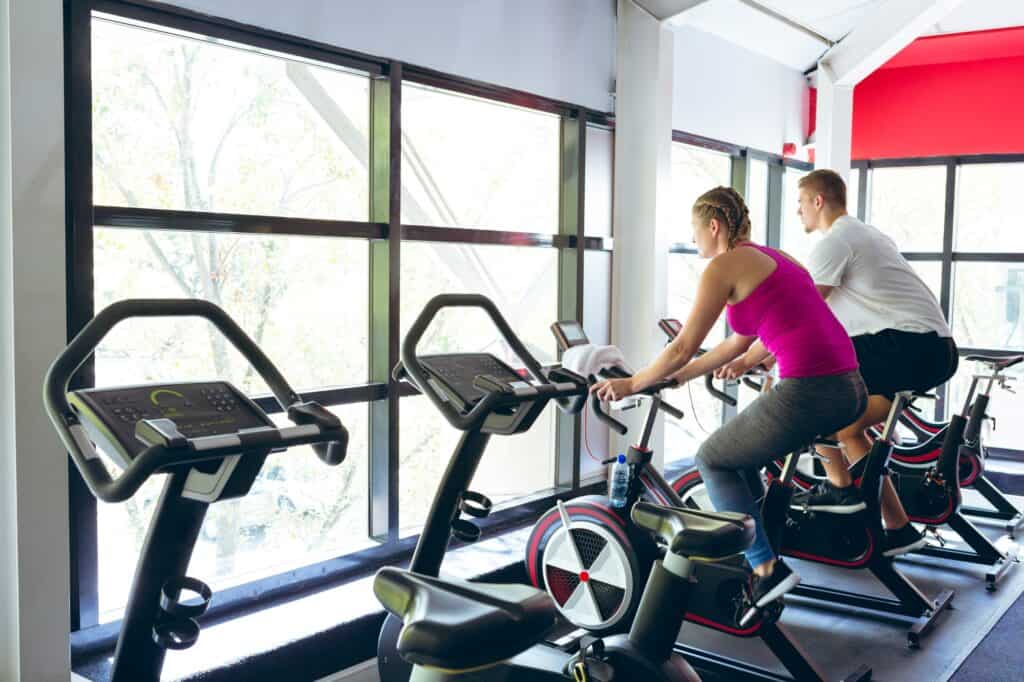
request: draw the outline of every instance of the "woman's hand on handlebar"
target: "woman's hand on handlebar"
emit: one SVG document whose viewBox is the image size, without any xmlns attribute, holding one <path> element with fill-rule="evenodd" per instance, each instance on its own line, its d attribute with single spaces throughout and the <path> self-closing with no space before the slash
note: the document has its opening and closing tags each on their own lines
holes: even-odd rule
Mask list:
<svg viewBox="0 0 1024 682">
<path fill-rule="evenodd" d="M 596 383 L 590 388 L 590 392 L 596 395 L 601 401 L 617 401 L 635 393 L 632 378 L 622 378 L 620 379 L 613 379 L 603 380 Z"/>
<path fill-rule="evenodd" d="M 736 379 L 742 376 L 751 369 L 751 365 L 747 364 L 746 355 L 742 355 L 713 371 L 713 374 L 716 379 Z"/>
</svg>

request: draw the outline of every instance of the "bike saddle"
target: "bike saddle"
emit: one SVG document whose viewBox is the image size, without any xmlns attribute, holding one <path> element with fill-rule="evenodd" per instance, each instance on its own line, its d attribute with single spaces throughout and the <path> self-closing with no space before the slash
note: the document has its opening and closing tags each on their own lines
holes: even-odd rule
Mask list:
<svg viewBox="0 0 1024 682">
<path fill-rule="evenodd" d="M 1003 370 L 1024 361 L 1024 354 L 1013 355 L 1009 356 L 1003 355 L 991 355 L 982 353 L 966 355 L 965 360 L 982 362 L 997 370 Z"/>
<path fill-rule="evenodd" d="M 720 560 L 744 551 L 753 543 L 755 528 L 753 519 L 748 515 L 730 512 L 713 512 L 658 505 L 645 502 L 637 502 L 631 512 L 631 518 L 638 526 L 656 534 L 667 544 L 670 552 L 684 557 L 713 561 Z"/>
<path fill-rule="evenodd" d="M 379 570 L 374 581 L 374 592 L 387 611 L 402 619 L 404 624 L 397 642 L 398 653 L 411 664 L 456 671 L 475 668 L 499 662 L 516 655 L 542 640 L 556 623 L 557 611 L 553 601 L 545 591 L 519 584 L 487 584 L 425 576 L 401 569 L 386 567 Z"/>
</svg>

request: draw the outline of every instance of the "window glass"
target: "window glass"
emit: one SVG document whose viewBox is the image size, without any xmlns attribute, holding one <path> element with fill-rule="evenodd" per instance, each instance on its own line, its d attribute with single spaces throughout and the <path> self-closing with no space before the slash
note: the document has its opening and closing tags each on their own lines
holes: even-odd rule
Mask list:
<svg viewBox="0 0 1024 682">
<path fill-rule="evenodd" d="M 953 293 L 953 332 L 958 345 L 965 347 L 1004 350 L 1024 350 L 1024 326 L 1021 315 L 1022 299 L 1024 295 L 1024 263 L 956 262 L 954 266 Z"/>
<path fill-rule="evenodd" d="M 139 230 L 96 227 L 94 231 L 94 291 L 97 310 L 117 300 L 128 298 L 202 298 L 218 304 L 263 348 L 297 390 L 367 382 L 368 376 L 368 246 L 364 240 L 334 238 Z M 237 383 L 238 387 L 249 394 L 269 391 L 223 338 L 203 330 L 204 323 L 187 317 L 173 320 L 141 320 L 117 327 L 98 349 L 96 375 L 108 384 L 166 379 L 186 372 L 195 378 L 223 377 Z"/>
<path fill-rule="evenodd" d="M 558 116 L 409 83 L 404 83 L 402 92 L 403 158 L 402 181 L 402 221 L 411 224 L 517 231 L 554 234 L 558 232 L 560 140 L 560 120 Z"/>
<path fill-rule="evenodd" d="M 821 236 L 819 232 L 807 233 L 797 212 L 799 207 L 799 190 L 798 183 L 808 172 L 789 167 L 784 170 L 783 185 L 783 213 L 781 243 L 781 249 L 792 256 L 800 262 L 805 265 L 815 244 L 820 240 Z"/>
<path fill-rule="evenodd" d="M 999 164 L 970 164 L 961 166 L 959 172 L 956 217 L 955 250 L 969 252 L 1024 252 L 1024 232 L 1020 224 L 1020 194 L 1024 184 L 1024 163 L 1003 163 Z"/>
<path fill-rule="evenodd" d="M 480 292 L 492 299 L 517 335 L 541 364 L 556 361 L 556 342 L 548 327 L 557 319 L 557 253 L 556 249 L 410 242 L 402 245 L 402 337 L 430 298 L 439 293 Z M 448 425 L 434 407 L 423 397 L 402 399 L 400 422 L 400 524 L 405 535 L 418 532 L 460 433 Z M 549 407 L 528 432 L 511 437 L 497 436 L 492 438 L 472 487 L 491 497 L 496 503 L 552 487 L 554 481 L 555 445 L 553 407 Z M 505 345 L 488 316 L 479 309 L 450 309 L 439 312 L 418 347 L 419 352 L 491 352 L 517 368 L 523 366 Z"/>
<path fill-rule="evenodd" d="M 586 235 L 610 237 L 612 233 L 613 162 L 614 158 L 614 132 L 594 127 L 588 127 L 586 145 L 585 206 L 585 217 L 584 230 Z"/>
<path fill-rule="evenodd" d="M 986 413 L 994 419 L 994 423 L 987 419 L 983 424 L 982 441 L 988 447 L 1002 448 L 1019 451 L 1024 440 L 1024 421 L 1020 418 L 1024 411 L 1024 396 L 1019 389 L 1024 381 L 1024 365 L 1017 365 L 1005 373 L 1012 379 L 1008 386 L 1017 393 L 1012 393 L 997 386 L 993 387 Z M 954 411 L 961 412 L 974 373 L 987 374 L 987 370 L 982 366 L 972 362 L 967 362 L 962 358 L 956 375 L 950 383 L 950 401 L 946 409 L 947 415 Z"/>
<path fill-rule="evenodd" d="M 125 298 L 193 297 L 216 301 L 262 348 L 297 390 L 367 381 L 368 248 L 363 240 L 165 232 L 104 228 L 94 228 L 96 310 Z M 242 583 L 356 549 L 366 544 L 366 458 L 350 458 L 341 468 L 328 469 L 305 447 L 269 457 L 249 496 L 211 506 L 192 564 L 214 589 Z M 212 325 L 197 318 L 151 318 L 128 321 L 116 327 L 95 352 L 97 386 L 122 385 L 161 381 L 227 379 L 248 395 L 268 393 L 267 387 Z M 103 622 L 121 617 L 133 570 L 164 477 L 155 477 L 124 505 L 98 505 L 99 605 Z M 351 433 L 351 452 L 366 452 L 366 405 L 334 407 Z M 342 312 L 329 314 L 338 299 L 352 301 Z"/>
<path fill-rule="evenodd" d="M 583 325 L 586 333 L 591 342 L 597 344 L 608 344 L 610 340 L 610 312 L 612 254 L 607 252 L 587 251 L 585 255 L 585 291 Z M 609 429 L 585 410 L 583 417 L 583 440 L 581 444 L 581 478 L 585 479 L 590 476 L 604 472 L 600 462 L 609 456 Z"/>
<path fill-rule="evenodd" d="M 876 168 L 871 171 L 869 222 L 894 240 L 902 252 L 942 252 L 944 224 L 946 168 L 942 166 Z"/>
<path fill-rule="evenodd" d="M 910 265 L 931 291 L 934 295 L 937 301 L 941 300 L 941 291 L 942 269 L 941 262 L 935 261 L 910 261 Z"/>
<path fill-rule="evenodd" d="M 701 382 L 692 382 L 681 390 L 672 392 L 668 400 L 684 410 L 687 416 L 680 422 L 666 416 L 666 461 L 692 456 L 696 446 L 706 437 L 705 431 L 711 432 L 721 424 L 722 414 L 722 404 L 705 391 Z M 708 261 L 694 254 L 682 254 L 674 253 L 669 255 L 668 264 L 669 278 L 667 296 L 668 316 L 676 318 L 685 323 L 695 301 L 699 279 Z M 725 338 L 725 312 L 705 339 L 703 346 L 709 349 Z"/>
<path fill-rule="evenodd" d="M 765 161 L 754 159 L 749 159 L 748 164 L 748 195 L 745 199 L 749 210 L 752 230 L 751 235 L 752 240 L 760 244 L 767 244 L 768 178 L 768 165 Z"/>
<path fill-rule="evenodd" d="M 717 186 L 729 186 L 731 182 L 731 157 L 725 154 L 680 143 L 673 143 L 671 149 L 671 177 L 672 187 L 670 203 L 671 207 L 671 242 L 692 242 L 692 231 L 691 216 L 693 204 L 700 195 Z"/>
<path fill-rule="evenodd" d="M 324 65 L 284 58 L 209 39 L 190 37 L 102 19 L 92 20 L 92 55 L 94 203 L 104 205 L 334 219 L 366 220 L 368 216 L 369 78 Z"/>
<path fill-rule="evenodd" d="M 307 445 L 269 456 L 247 496 L 211 505 L 202 527 L 187 573 L 208 582 L 214 592 L 368 547 L 373 544 L 367 535 L 368 483 L 366 462 L 368 423 L 368 406 L 364 404 L 329 407 L 342 421 L 350 433 L 349 456 L 339 467 L 326 467 Z M 155 475 L 126 503 L 97 505 L 99 573 L 98 577 L 99 621 L 103 623 L 119 619 L 127 602 L 137 560 L 165 478 Z M 291 423 L 281 414 L 271 416 L 280 425 Z"/>
<path fill-rule="evenodd" d="M 858 209 L 858 198 L 859 188 L 862 171 L 856 168 L 850 169 L 849 181 L 847 184 L 847 212 L 851 215 L 861 218 Z"/>
</svg>

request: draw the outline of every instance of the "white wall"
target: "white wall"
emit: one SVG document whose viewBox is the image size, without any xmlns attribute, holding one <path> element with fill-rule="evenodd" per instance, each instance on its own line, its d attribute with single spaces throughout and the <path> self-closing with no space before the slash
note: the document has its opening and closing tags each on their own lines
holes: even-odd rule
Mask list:
<svg viewBox="0 0 1024 682">
<path fill-rule="evenodd" d="M 9 79 L 10 126 L 0 131 L 0 138 L 10 141 L 10 156 L 3 159 L 4 189 L 0 191 L 6 225 L 0 238 L 0 354 L 0 418 L 0 458 L 4 462 L 0 477 L 2 584 L 4 618 L 11 629 L 0 632 L 0 639 L 16 646 L 0 650 L 0 680 L 65 681 L 69 679 L 68 623 L 69 577 L 67 458 L 42 410 L 41 387 L 46 369 L 65 343 L 64 178 L 62 0 L 5 0 L 9 5 Z M 19 609 L 12 614 L 10 599 L 15 595 Z"/>
<path fill-rule="evenodd" d="M 10 172 L 10 59 L 9 0 L 0 0 L 0 679 L 17 679 L 18 631 L 16 627 L 17 593 L 16 585 L 17 567 L 16 538 L 16 499 L 13 485 L 4 482 L 15 481 L 14 457 L 7 455 L 14 451 L 14 436 L 5 425 L 13 423 L 13 391 L 6 388 L 13 385 L 14 358 L 11 329 L 13 315 L 11 290 L 12 266 Z"/>
<path fill-rule="evenodd" d="M 171 0 L 173 5 L 351 49 L 537 94 L 602 111 L 609 111 L 615 64 L 615 1 L 609 0 L 377 0 L 370 2 L 339 2 L 335 0 L 307 0 L 289 3 L 276 0 Z"/>
<path fill-rule="evenodd" d="M 802 73 L 706 32 L 684 26 L 675 30 L 675 66 L 673 102 L 673 125 L 675 129 L 781 155 L 783 142 L 794 142 L 800 147 L 805 142 L 808 113 L 807 87 Z"/>
<path fill-rule="evenodd" d="M 615 250 L 612 267 L 612 343 L 620 347 L 627 359 L 637 368 L 645 366 L 661 351 L 663 343 L 653 321 L 666 315 L 667 256 L 670 243 L 671 145 L 672 131 L 673 37 L 670 31 L 628 0 L 620 0 L 617 50 L 619 81 L 616 118 L 614 191 L 613 211 Z M 613 434 L 613 452 L 621 452 L 636 439 L 642 425 L 641 409 L 618 415 L 631 429 L 626 438 Z M 663 427 L 660 419 L 649 443 L 656 453 L 662 451 Z"/>
</svg>

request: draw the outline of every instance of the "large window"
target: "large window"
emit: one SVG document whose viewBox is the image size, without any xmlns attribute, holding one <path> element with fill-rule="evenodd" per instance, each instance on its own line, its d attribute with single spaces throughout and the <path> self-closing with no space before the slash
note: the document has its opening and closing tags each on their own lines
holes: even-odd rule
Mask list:
<svg viewBox="0 0 1024 682">
<path fill-rule="evenodd" d="M 341 466 L 329 470 L 305 447 L 269 456 L 249 495 L 210 507 L 188 571 L 242 602 L 255 603 L 280 586 L 292 590 L 310 576 L 347 576 L 380 546 L 398 553 L 398 539 L 418 531 L 459 436 L 426 400 L 390 382 L 392 327 L 402 335 L 430 297 L 443 291 L 489 295 L 542 364 L 558 360 L 549 325 L 559 317 L 581 317 L 596 342 L 609 337 L 613 133 L 608 120 L 557 103 L 406 66 L 259 31 L 198 22 L 173 10 L 125 5 L 118 13 L 89 15 L 89 30 L 70 32 L 73 71 L 91 75 L 73 91 L 68 111 L 91 112 L 92 126 L 73 130 L 72 148 L 92 150 L 91 162 L 73 167 L 69 201 L 73 209 L 72 327 L 79 327 L 100 308 L 126 298 L 193 297 L 218 303 L 266 351 L 297 390 L 340 416 L 350 433 L 349 456 Z M 73 499 L 75 596 L 71 628 L 94 638 L 97 626 L 121 618 L 137 557 L 163 481 L 157 476 L 125 505 L 97 505 L 75 477 Z M 83 378 L 101 385 L 222 377 L 257 399 L 268 389 L 205 321 L 148 319 L 121 325 L 103 342 Z M 525 435 L 493 439 L 472 485 L 502 505 L 581 480 L 566 475 L 579 435 L 556 440 L 556 409 L 550 408 Z M 518 366 L 484 314 L 448 311 L 436 319 L 420 351 L 489 351 Z M 586 310 L 577 310 L 572 295 L 582 281 L 588 291 Z M 397 403 L 399 424 L 377 428 Z M 400 188 L 388 163 L 401 158 Z M 393 274 L 389 248 L 398 249 L 400 270 Z M 573 239 L 581 219 L 588 239 Z M 607 433 L 590 435 L 606 450 Z M 401 156 L 385 153 L 393 143 Z"/>
<path fill-rule="evenodd" d="M 750 215 L 751 225 L 751 239 L 755 242 L 763 245 L 767 244 L 769 177 L 768 163 L 763 160 L 748 158 L 748 190 L 745 198 Z"/>
<path fill-rule="evenodd" d="M 369 123 L 369 78 L 325 65 L 285 58 L 234 45 L 98 18 L 92 22 L 92 61 L 94 196 L 95 204 L 337 219 L 366 220 L 368 210 L 367 139 Z"/>
<path fill-rule="evenodd" d="M 869 222 L 891 237 L 903 252 L 938 252 L 942 251 L 945 204 L 945 192 L 946 170 L 945 166 L 922 166 L 918 167 L 903 167 L 877 168 L 872 170 L 871 191 L 868 213 Z"/>
<path fill-rule="evenodd" d="M 1004 163 L 974 163 L 970 158 L 917 165 L 888 160 L 881 168 L 870 165 L 864 172 L 869 179 L 869 221 L 894 239 L 898 247 L 909 255 L 913 268 L 945 307 L 955 339 L 963 351 L 1010 352 L 1024 350 L 1024 325 L 1021 318 L 1021 304 L 1024 297 L 1024 246 L 1013 218 L 1020 182 L 1024 177 L 1024 166 L 1017 158 Z M 999 427 L 985 436 L 990 446 L 1017 450 L 1024 430 L 1013 416 L 1024 409 L 1024 399 L 995 388 L 989 410 Z M 945 414 L 959 409 L 977 366 L 963 360 L 956 377 L 942 390 L 946 396 Z M 948 242 L 954 247 L 947 253 L 943 249 Z"/>
<path fill-rule="evenodd" d="M 560 119 L 556 116 L 407 83 L 403 88 L 403 127 L 405 138 L 403 189 L 408 192 L 403 199 L 402 218 L 405 223 L 543 233 L 558 232 Z"/>
<path fill-rule="evenodd" d="M 732 158 L 726 154 L 676 142 L 672 146 L 672 193 L 673 228 L 678 225 L 681 247 L 675 247 L 668 260 L 667 308 L 669 317 L 675 317 L 685 323 L 695 301 L 699 281 L 707 261 L 700 258 L 692 241 L 692 206 L 700 195 L 715 186 L 731 186 Z M 683 420 L 666 419 L 666 461 L 692 457 L 696 447 L 706 436 L 709 429 L 717 428 L 722 419 L 722 405 L 698 386 L 685 388 L 685 400 L 674 394 L 671 400 L 684 403 L 686 416 Z M 725 337 L 724 314 L 712 329 L 705 342 L 709 348 Z"/>
<path fill-rule="evenodd" d="M 798 213 L 799 203 L 799 182 L 809 172 L 791 167 L 785 167 L 783 181 L 781 248 L 802 263 L 806 264 L 808 258 L 814 246 L 820 238 L 820 233 L 816 232 L 808 233 L 805 228 Z"/>
<path fill-rule="evenodd" d="M 402 258 L 402 336 L 431 297 L 442 292 L 479 292 L 492 299 L 532 354 L 543 364 L 556 361 L 556 342 L 548 326 L 557 319 L 557 262 L 555 250 L 517 247 L 422 243 L 404 243 Z M 460 433 L 447 425 L 425 398 L 417 397 L 402 401 L 400 482 L 402 487 L 399 524 L 408 532 L 419 530 Z M 528 432 L 509 438 L 493 438 L 474 480 L 473 488 L 487 495 L 496 503 L 553 486 L 555 465 L 554 408 L 550 408 Z M 517 368 L 522 366 L 483 311 L 476 309 L 451 309 L 440 311 L 419 346 L 420 352 L 491 352 Z"/>
</svg>

